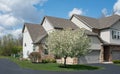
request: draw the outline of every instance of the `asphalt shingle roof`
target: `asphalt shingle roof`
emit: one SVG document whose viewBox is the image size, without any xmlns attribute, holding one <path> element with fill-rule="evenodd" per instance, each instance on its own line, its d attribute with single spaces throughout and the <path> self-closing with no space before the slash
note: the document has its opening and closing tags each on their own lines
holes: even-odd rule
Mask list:
<svg viewBox="0 0 120 74">
<path fill-rule="evenodd" d="M 54 28 L 61 28 L 65 29 L 66 28 L 70 28 L 74 29 L 78 28 L 75 24 L 68 19 L 58 18 L 57 17 L 45 16 L 46 19 L 51 23 Z"/>
<path fill-rule="evenodd" d="M 46 35 L 46 32 L 42 26 L 38 24 L 26 23 L 25 24 L 25 25 L 27 28 L 31 37 L 33 42 L 35 42 L 38 37 L 42 37 L 45 33 Z"/>
<path fill-rule="evenodd" d="M 120 21 L 120 16 L 118 15 L 114 15 L 102 18 L 97 19 L 95 18 L 88 17 L 80 15 L 73 14 L 75 15 L 72 16 L 74 16 L 79 20 L 80 20 L 85 24 L 92 28 L 101 29 L 108 28 L 115 24 L 119 19 Z"/>
<path fill-rule="evenodd" d="M 107 17 L 98 19 L 84 16 L 80 15 L 73 14 L 75 15 L 72 16 L 74 16 L 90 27 L 92 28 L 101 29 L 108 28 L 112 26 L 114 24 L 119 20 L 120 20 L 120 16 L 118 15 L 114 15 Z M 47 36 L 47 32 L 45 30 L 42 26 L 43 25 L 29 23 L 25 23 L 24 27 L 25 25 L 29 31 L 31 37 L 33 41 L 33 43 L 40 43 L 41 40 L 46 36 Z M 58 28 L 66 29 L 67 28 L 78 29 L 78 27 L 72 22 L 68 19 L 58 18 L 57 17 L 45 16 L 44 19 L 47 19 L 55 29 Z M 87 30 L 85 30 L 85 33 L 88 35 L 99 35 L 97 34 Z"/>
</svg>

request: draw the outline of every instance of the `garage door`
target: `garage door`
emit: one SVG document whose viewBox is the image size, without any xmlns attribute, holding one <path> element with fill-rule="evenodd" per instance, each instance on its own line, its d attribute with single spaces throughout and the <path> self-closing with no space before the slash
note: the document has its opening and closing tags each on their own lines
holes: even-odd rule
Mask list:
<svg viewBox="0 0 120 74">
<path fill-rule="evenodd" d="M 100 51 L 98 50 L 93 50 L 93 51 L 88 54 L 88 55 L 80 57 L 79 60 L 79 64 L 94 63 L 99 63 Z"/>
<path fill-rule="evenodd" d="M 112 60 L 120 60 L 120 51 L 116 50 L 113 50 L 112 53 Z"/>
</svg>

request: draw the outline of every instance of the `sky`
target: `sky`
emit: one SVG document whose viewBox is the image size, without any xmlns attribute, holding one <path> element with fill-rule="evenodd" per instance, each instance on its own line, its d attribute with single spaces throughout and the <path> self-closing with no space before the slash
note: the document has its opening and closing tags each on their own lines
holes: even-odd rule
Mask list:
<svg viewBox="0 0 120 74">
<path fill-rule="evenodd" d="M 99 18 L 103 15 L 105 15 L 107 17 L 113 14 L 113 13 L 116 14 L 120 15 L 120 0 L 0 0 L 0 37 L 5 35 L 7 34 L 11 34 L 15 36 L 16 38 L 21 33 L 23 26 L 25 22 L 31 23 L 35 23 L 40 24 L 44 16 L 51 16 L 63 18 L 69 19 L 72 15 L 73 14 L 77 14 L 86 16 L 95 18 Z"/>
</svg>

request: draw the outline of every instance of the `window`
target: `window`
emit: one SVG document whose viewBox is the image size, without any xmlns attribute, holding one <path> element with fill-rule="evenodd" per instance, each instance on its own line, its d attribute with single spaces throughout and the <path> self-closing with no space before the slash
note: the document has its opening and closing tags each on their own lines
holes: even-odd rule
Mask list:
<svg viewBox="0 0 120 74">
<path fill-rule="evenodd" d="M 118 39 L 120 39 L 120 30 L 118 33 Z"/>
<path fill-rule="evenodd" d="M 48 50 L 46 49 L 44 49 L 44 54 L 48 55 Z"/>
<path fill-rule="evenodd" d="M 120 31 L 116 30 L 112 30 L 112 39 L 120 39 Z"/>
<path fill-rule="evenodd" d="M 24 45 L 26 48 L 26 43 Z"/>
<path fill-rule="evenodd" d="M 35 45 L 33 45 L 33 51 L 35 51 Z"/>
</svg>

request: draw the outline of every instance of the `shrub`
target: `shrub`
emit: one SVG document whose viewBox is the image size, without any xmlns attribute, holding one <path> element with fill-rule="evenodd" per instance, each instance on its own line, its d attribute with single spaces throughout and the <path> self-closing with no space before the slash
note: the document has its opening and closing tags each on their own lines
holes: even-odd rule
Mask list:
<svg viewBox="0 0 120 74">
<path fill-rule="evenodd" d="M 45 55 L 42 60 L 42 63 L 56 63 L 56 60 L 53 56 L 49 55 Z"/>
<path fill-rule="evenodd" d="M 31 53 L 30 53 L 29 57 L 32 62 L 41 62 L 41 54 L 38 52 L 33 52 Z"/>
<path fill-rule="evenodd" d="M 49 63 L 49 60 L 45 59 L 44 60 L 43 58 L 42 63 Z"/>
<path fill-rule="evenodd" d="M 114 60 L 113 63 L 118 64 L 120 64 L 120 60 Z"/>
<path fill-rule="evenodd" d="M 44 59 L 43 58 L 42 63 L 56 63 L 56 60 L 54 59 Z"/>
</svg>

